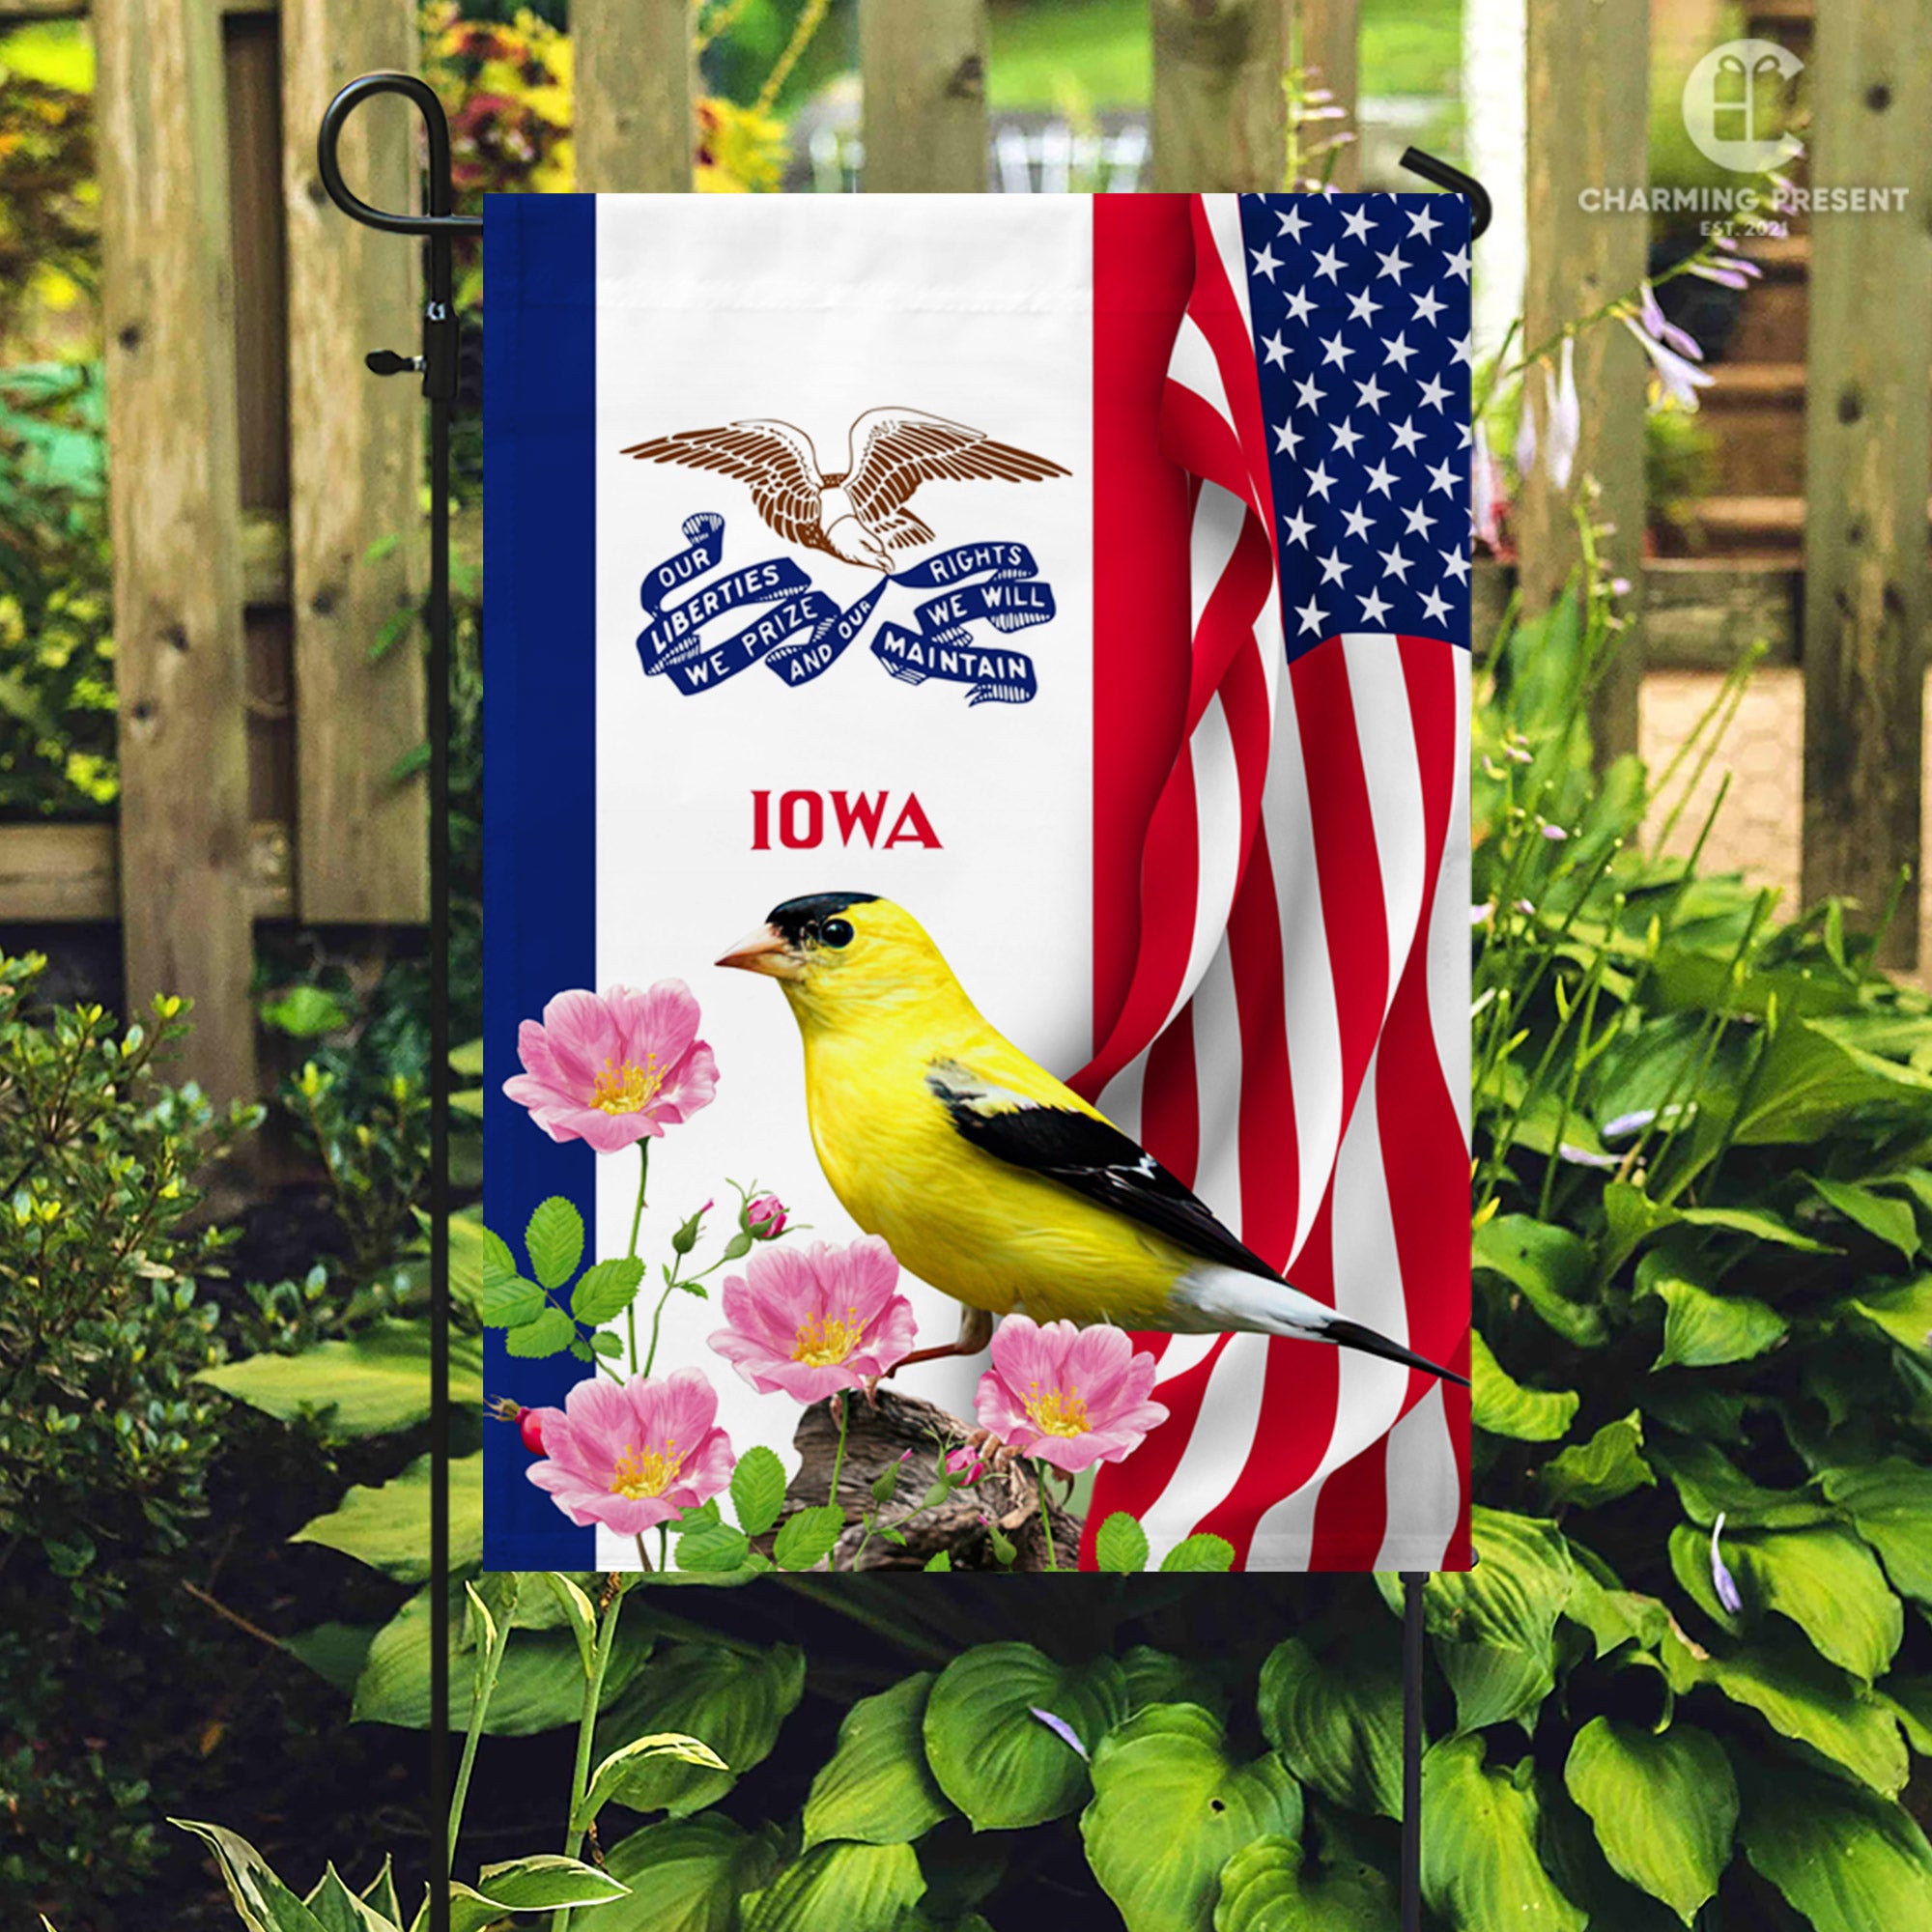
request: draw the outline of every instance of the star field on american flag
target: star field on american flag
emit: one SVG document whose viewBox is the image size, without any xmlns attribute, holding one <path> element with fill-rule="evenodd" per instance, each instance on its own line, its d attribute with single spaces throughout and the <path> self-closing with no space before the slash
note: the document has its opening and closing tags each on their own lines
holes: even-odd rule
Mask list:
<svg viewBox="0 0 1932 1932">
<path fill-rule="evenodd" d="M 1243 195 L 1240 209 L 1261 397 L 1267 431 L 1287 651 L 1291 660 L 1337 634 L 1365 633 L 1437 637 L 1468 648 L 1470 547 L 1468 386 L 1471 373 L 1468 209 L 1460 197 L 1418 194 Z"/>
</svg>

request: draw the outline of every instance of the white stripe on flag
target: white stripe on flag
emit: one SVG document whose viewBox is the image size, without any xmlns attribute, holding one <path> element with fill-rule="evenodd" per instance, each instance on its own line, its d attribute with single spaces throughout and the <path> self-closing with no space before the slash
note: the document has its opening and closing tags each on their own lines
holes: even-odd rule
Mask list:
<svg viewBox="0 0 1932 1932">
<path fill-rule="evenodd" d="M 1443 1384 L 1437 1381 L 1390 1433 L 1385 1453 L 1385 1485 L 1390 1501 L 1389 1521 L 1374 1568 L 1385 1571 L 1434 1571 L 1442 1563 L 1460 1520 L 1462 1501 L 1456 1446 L 1447 1420 Z"/>
</svg>

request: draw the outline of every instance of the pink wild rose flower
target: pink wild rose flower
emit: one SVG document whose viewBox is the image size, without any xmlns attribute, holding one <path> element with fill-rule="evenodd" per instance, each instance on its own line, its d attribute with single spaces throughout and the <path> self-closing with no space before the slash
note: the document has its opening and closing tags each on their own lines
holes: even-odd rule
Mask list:
<svg viewBox="0 0 1932 1932">
<path fill-rule="evenodd" d="M 1150 1352 L 1136 1351 L 1126 1332 L 1107 1324 L 1082 1328 L 1065 1320 L 1041 1325 L 1017 1314 L 1003 1320 L 991 1344 L 992 1366 L 981 1377 L 975 1401 L 979 1425 L 1023 1456 L 1046 1461 L 1065 1473 L 1076 1473 L 1098 1462 L 1120 1462 L 1169 1415 L 1165 1406 L 1146 1400 L 1156 1375 L 1156 1358 Z"/>
<path fill-rule="evenodd" d="M 816 1241 L 809 1246 L 760 1247 L 750 1258 L 744 1277 L 726 1276 L 722 1291 L 727 1327 L 709 1336 L 709 1347 L 734 1364 L 740 1376 L 761 1394 L 781 1390 L 808 1406 L 885 1373 L 910 1351 L 916 1335 L 911 1302 L 896 1292 L 899 1266 L 885 1239 L 868 1235 L 842 1248 Z"/>
<path fill-rule="evenodd" d="M 556 1142 L 582 1139 L 599 1152 L 615 1152 L 680 1123 L 713 1099 L 718 1070 L 710 1045 L 696 1037 L 700 1017 L 698 1003 L 684 982 L 670 978 L 641 991 L 620 984 L 600 995 L 582 989 L 560 992 L 546 1005 L 542 1022 L 525 1021 L 520 1028 L 519 1055 L 526 1071 L 503 1082 L 504 1094 L 529 1109 L 535 1122 Z"/>
<path fill-rule="evenodd" d="M 728 1435 L 716 1425 L 717 1394 L 701 1371 L 686 1367 L 662 1378 L 637 1378 L 621 1384 L 597 1375 L 573 1385 L 562 1407 L 524 1411 L 539 1417 L 544 1459 L 527 1467 L 528 1480 L 550 1492 L 557 1507 L 580 1527 L 601 1522 L 619 1535 L 632 1536 L 701 1504 L 727 1486 L 734 1461 Z"/>
<path fill-rule="evenodd" d="M 748 1230 L 756 1239 L 774 1239 L 781 1234 L 787 1222 L 787 1210 L 777 1195 L 767 1194 L 749 1201 L 745 1212 Z"/>
</svg>

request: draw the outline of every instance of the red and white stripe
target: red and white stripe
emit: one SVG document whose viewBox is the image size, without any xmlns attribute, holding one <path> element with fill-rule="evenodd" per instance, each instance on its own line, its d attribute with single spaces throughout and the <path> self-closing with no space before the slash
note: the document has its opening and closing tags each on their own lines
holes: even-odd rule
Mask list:
<svg viewBox="0 0 1932 1932">
<path fill-rule="evenodd" d="M 1186 197 L 1193 242 L 1192 288 L 1168 365 L 1161 422 L 1165 451 L 1191 477 L 1192 654 L 1184 733 L 1146 832 L 1133 972 L 1116 1018 L 1075 1085 L 1176 1173 L 1295 1286 L 1432 1358 L 1467 1371 L 1467 653 L 1431 637 L 1339 634 L 1286 664 L 1273 503 L 1236 197 Z M 1125 1463 L 1101 1470 L 1089 1525 L 1122 1508 L 1142 1518 L 1157 1553 L 1197 1529 L 1226 1536 L 1245 1568 L 1428 1570 L 1467 1567 L 1467 1395 L 1416 1371 L 1326 1345 L 1256 1336 L 1150 1336 L 1170 1418 Z"/>
</svg>

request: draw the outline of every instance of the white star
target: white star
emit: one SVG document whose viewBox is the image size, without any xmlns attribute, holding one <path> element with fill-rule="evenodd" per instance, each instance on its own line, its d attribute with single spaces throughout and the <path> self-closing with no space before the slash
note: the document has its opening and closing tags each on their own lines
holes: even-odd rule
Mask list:
<svg viewBox="0 0 1932 1932">
<path fill-rule="evenodd" d="M 1388 497 L 1391 493 L 1392 485 L 1397 480 L 1395 473 L 1389 470 L 1379 460 L 1368 473 L 1367 481 L 1370 489 Z"/>
<path fill-rule="evenodd" d="M 1458 424 L 1459 432 L 1459 447 L 1465 449 L 1470 448 L 1472 441 L 1472 435 L 1470 426 L 1465 420 Z"/>
<path fill-rule="evenodd" d="M 1352 239 L 1366 242 L 1372 226 L 1366 209 L 1359 208 L 1344 216 L 1344 225 Z"/>
<path fill-rule="evenodd" d="M 1437 378 L 1432 376 L 1423 385 L 1420 392 L 1420 399 L 1423 404 L 1439 410 L 1448 398 L 1448 390 Z"/>
<path fill-rule="evenodd" d="M 1310 376 L 1294 385 L 1298 404 L 1311 410 L 1318 410 L 1324 393 L 1317 386 L 1314 378 Z"/>
<path fill-rule="evenodd" d="M 1423 433 L 1414 425 L 1412 417 L 1391 427 L 1396 448 L 1406 454 L 1415 454 Z"/>
<path fill-rule="evenodd" d="M 1344 513 L 1347 535 L 1354 539 L 1365 540 L 1370 536 L 1371 521 L 1363 507 L 1359 504 Z"/>
<path fill-rule="evenodd" d="M 1353 431 L 1350 419 L 1345 419 L 1334 431 L 1333 450 L 1353 458 L 1355 444 L 1362 440 L 1362 433 Z"/>
<path fill-rule="evenodd" d="M 1297 322 L 1305 324 L 1313 310 L 1314 304 L 1302 288 L 1288 293 L 1287 301 L 1290 316 Z"/>
<path fill-rule="evenodd" d="M 1318 464 L 1315 469 L 1305 471 L 1310 491 L 1327 500 L 1335 479 L 1329 476 L 1323 465 Z"/>
<path fill-rule="evenodd" d="M 1337 550 L 1332 552 L 1326 556 L 1319 559 L 1322 573 L 1322 582 L 1342 582 L 1350 566 Z"/>
<path fill-rule="evenodd" d="M 1279 226 L 1278 235 L 1287 235 L 1298 244 L 1308 224 L 1297 209 L 1291 208 L 1287 213 L 1277 213 Z"/>
<path fill-rule="evenodd" d="M 1264 340 L 1266 366 L 1271 367 L 1285 366 L 1289 347 L 1276 335 L 1271 333 Z"/>
<path fill-rule="evenodd" d="M 1372 374 L 1366 381 L 1356 381 L 1360 404 L 1379 413 L 1379 405 L 1388 393 L 1381 388 L 1376 377 Z"/>
<path fill-rule="evenodd" d="M 1407 360 L 1419 352 L 1406 343 L 1406 331 L 1390 341 L 1385 341 L 1382 345 L 1384 349 L 1384 367 L 1394 362 L 1406 375 Z"/>
<path fill-rule="evenodd" d="M 1318 275 L 1334 281 L 1338 279 L 1340 270 L 1343 265 L 1338 251 L 1331 248 L 1323 251 L 1316 257 L 1316 271 Z"/>
<path fill-rule="evenodd" d="M 1434 325 L 1438 315 L 1445 311 L 1447 305 L 1429 289 L 1425 289 L 1421 293 L 1410 297 L 1415 306 L 1415 320 Z"/>
<path fill-rule="evenodd" d="M 1274 453 L 1284 453 L 1292 457 L 1297 455 L 1301 435 L 1286 420 L 1273 428 L 1276 440 Z"/>
<path fill-rule="evenodd" d="M 1440 463 L 1431 467 L 1431 490 L 1440 490 L 1453 496 L 1459 480 L 1454 466 L 1447 458 Z"/>
<path fill-rule="evenodd" d="M 1383 305 L 1375 300 L 1370 290 L 1362 290 L 1349 296 L 1352 314 L 1350 319 L 1368 325 Z"/>
<path fill-rule="evenodd" d="M 1258 251 L 1250 250 L 1253 257 L 1253 273 L 1264 274 L 1272 282 L 1275 270 L 1283 265 L 1277 258 L 1273 257 L 1270 244 Z"/>
<path fill-rule="evenodd" d="M 1439 552 L 1443 558 L 1446 572 L 1460 582 L 1467 581 L 1470 567 L 1466 553 L 1461 548 Z"/>
<path fill-rule="evenodd" d="M 1306 548 L 1309 536 L 1314 526 L 1312 521 L 1303 516 L 1298 508 L 1293 514 L 1283 518 L 1290 541 Z"/>
<path fill-rule="evenodd" d="M 1425 616 L 1435 621 L 1446 624 L 1450 616 L 1449 606 L 1436 589 L 1432 589 L 1424 594 L 1422 602 Z"/>
<path fill-rule="evenodd" d="M 1411 562 L 1402 555 L 1398 548 L 1392 547 L 1388 553 L 1379 553 L 1383 566 L 1383 577 L 1394 575 L 1406 584 L 1406 573 Z"/>
<path fill-rule="evenodd" d="M 1466 333 L 1456 341 L 1453 358 L 1456 362 L 1473 367 L 1471 337 Z"/>
<path fill-rule="evenodd" d="M 1398 247 L 1385 252 L 1377 252 L 1379 265 L 1378 277 L 1390 277 L 1400 281 L 1400 276 L 1410 265 L 1401 256 Z"/>
<path fill-rule="evenodd" d="M 1347 358 L 1354 353 L 1353 349 L 1347 345 L 1339 330 L 1334 336 L 1323 341 L 1321 345 L 1324 352 L 1324 366 L 1345 366 Z"/>
<path fill-rule="evenodd" d="M 1380 595 L 1378 589 L 1373 589 L 1362 601 L 1362 621 L 1366 624 L 1378 624 L 1383 620 L 1391 607 Z"/>
<path fill-rule="evenodd" d="M 1426 537 L 1432 528 L 1435 520 L 1430 516 L 1425 506 L 1421 502 L 1413 506 L 1405 508 L 1404 513 L 1406 523 L 1406 533 Z"/>
<path fill-rule="evenodd" d="M 1326 621 L 1326 613 L 1320 610 L 1312 593 L 1308 605 L 1297 607 L 1295 612 L 1300 621 L 1298 636 L 1302 633 L 1314 633 L 1320 636 Z"/>
<path fill-rule="evenodd" d="M 1445 270 L 1448 274 L 1464 281 L 1468 279 L 1470 269 L 1470 261 L 1467 249 L 1463 247 L 1445 259 Z"/>
<path fill-rule="evenodd" d="M 1425 206 L 1421 211 L 1409 213 L 1410 236 L 1428 242 L 1432 241 L 1435 231 L 1442 225 Z"/>
</svg>

